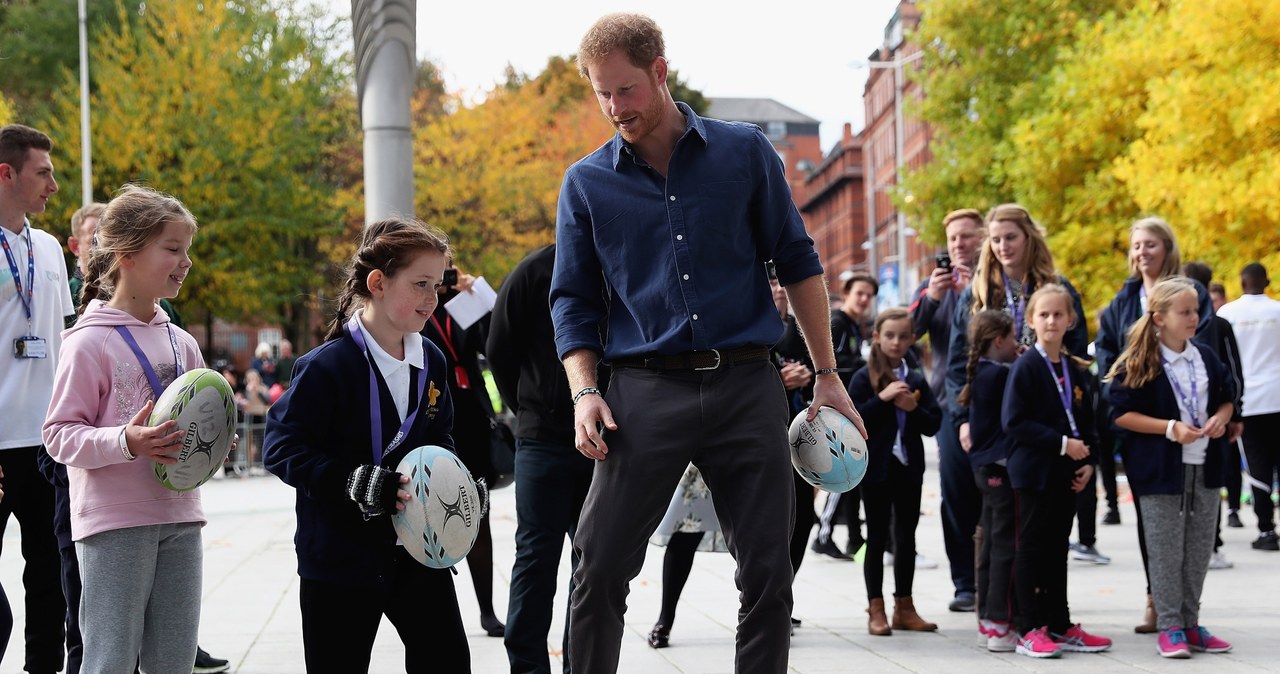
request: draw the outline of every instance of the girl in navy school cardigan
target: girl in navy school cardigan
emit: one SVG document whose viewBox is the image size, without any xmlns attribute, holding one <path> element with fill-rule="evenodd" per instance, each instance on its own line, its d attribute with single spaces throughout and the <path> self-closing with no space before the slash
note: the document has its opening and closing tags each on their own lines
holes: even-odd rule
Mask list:
<svg viewBox="0 0 1280 674">
<path fill-rule="evenodd" d="M 444 233 L 413 219 L 390 218 L 367 227 L 353 259 L 326 342 L 297 360 L 291 387 L 269 411 L 264 453 L 265 467 L 297 490 L 297 552 L 305 660 L 308 671 L 367 672 L 379 623 L 385 614 L 403 637 L 407 672 L 470 672 L 470 657 L 450 570 L 429 568 L 416 562 L 399 544 L 389 516 L 412 497 L 403 487 L 410 479 L 392 470 L 411 448 L 431 444 L 453 449 L 451 435 L 453 408 L 447 382 L 448 370 L 442 352 L 419 333 L 435 307 L 449 247 Z"/>
<path fill-rule="evenodd" d="M 1099 652 L 1111 647 L 1111 640 L 1087 633 L 1080 625 L 1071 622 L 1067 598 L 1067 545 L 1074 517 L 1076 494 L 1090 483 L 1096 458 L 1091 449 L 1098 445 L 1089 389 L 1092 381 L 1087 370 L 1062 347 L 1063 337 L 1078 319 L 1072 308 L 1072 296 L 1065 287 L 1051 283 L 1035 291 L 1026 308 L 1037 340 L 1032 348 L 1026 350 L 1011 367 L 1002 408 L 1002 424 L 1014 443 L 1007 466 L 1014 491 L 1017 520 L 1017 542 L 1014 565 L 1015 612 L 1012 623 L 1022 636 L 1015 649 L 1020 654 L 1038 658 L 1060 657 L 1062 651 Z"/>
<path fill-rule="evenodd" d="M 1012 605 L 1011 583 L 1015 546 L 1015 529 L 1014 494 L 1006 468 L 1012 445 L 1008 435 L 1003 432 L 1000 415 L 1011 363 L 1018 357 L 1018 342 L 1013 318 L 1001 310 L 989 309 L 975 314 L 969 322 L 967 384 L 957 397 L 956 405 L 969 408 L 970 439 L 969 460 L 983 501 L 979 523 L 983 532 L 977 568 L 977 610 L 979 621 L 979 633 L 990 652 L 1009 652 L 1015 650 L 1019 635 L 1011 629 Z"/>
<path fill-rule="evenodd" d="M 1212 349 L 1190 341 L 1195 336 L 1199 318 L 1196 286 L 1183 277 L 1173 276 L 1156 283 L 1149 297 L 1147 310 L 1129 331 L 1128 345 L 1108 375 L 1113 382 L 1109 392 L 1116 426 L 1131 432 L 1125 467 L 1131 489 L 1142 505 L 1140 513 L 1146 532 L 1149 580 L 1160 632 L 1156 648 L 1161 657 L 1188 658 L 1193 652 L 1225 653 L 1232 647 L 1199 624 L 1199 601 L 1213 546 L 1224 474 L 1222 443 L 1234 410 L 1234 385 Z"/>
<path fill-rule="evenodd" d="M 915 560 L 915 532 L 919 519 L 924 466 L 923 436 L 933 436 L 939 428 L 942 412 L 922 373 L 909 369 L 905 357 L 915 339 L 909 314 L 902 307 L 883 310 L 876 318 L 869 363 L 854 374 L 849 386 L 850 395 L 868 430 L 869 469 L 860 485 L 865 505 L 868 535 L 863 572 L 869 601 L 868 632 L 874 635 L 890 635 L 893 628 L 912 631 L 935 631 L 938 625 L 923 620 L 915 610 L 912 595 Z M 884 554 L 893 521 L 895 597 L 892 626 L 887 622 L 882 591 Z"/>
</svg>

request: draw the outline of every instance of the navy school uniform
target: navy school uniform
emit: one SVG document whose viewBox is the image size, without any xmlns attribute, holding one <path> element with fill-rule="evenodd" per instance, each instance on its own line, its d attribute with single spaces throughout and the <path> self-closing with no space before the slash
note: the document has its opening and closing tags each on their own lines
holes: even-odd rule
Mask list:
<svg viewBox="0 0 1280 674">
<path fill-rule="evenodd" d="M 915 531 L 919 520 L 922 485 L 925 465 L 922 436 L 933 436 L 939 429 L 942 415 L 940 407 L 923 374 L 908 363 L 906 383 L 917 399 L 917 407 L 906 414 L 902 440 L 908 464 L 904 465 L 892 454 L 898 432 L 897 407 L 880 399 L 872 384 L 868 368 L 864 366 L 854 374 L 849 386 L 850 396 L 868 431 L 868 469 L 859 487 L 863 499 L 867 523 L 867 544 L 864 567 L 864 577 L 868 599 L 882 599 L 883 557 L 893 526 L 895 597 L 912 596 L 915 564 Z"/>
<path fill-rule="evenodd" d="M 1125 470 L 1131 491 L 1138 497 L 1155 494 L 1181 494 L 1183 489 L 1182 445 L 1161 435 L 1129 432 L 1127 436 L 1128 445 L 1125 456 Z M 1182 419 L 1174 391 L 1165 371 L 1161 367 L 1155 379 L 1137 390 L 1125 386 L 1125 371 L 1119 372 L 1108 389 L 1108 396 L 1112 409 L 1112 420 L 1130 411 L 1161 419 Z M 1192 340 L 1191 345 L 1198 349 L 1205 365 L 1209 380 L 1208 411 L 1211 416 L 1225 402 L 1235 402 L 1234 382 L 1212 349 Z M 1223 459 L 1227 440 L 1225 435 L 1209 440 L 1204 463 L 1204 488 L 1218 489 L 1224 486 L 1225 471 Z"/>
<path fill-rule="evenodd" d="M 1052 633 L 1062 635 L 1072 626 L 1067 599 L 1067 546 L 1075 512 L 1075 496 L 1070 483 L 1079 467 L 1096 463 L 1099 444 L 1094 419 L 1091 388 L 1096 380 L 1064 354 L 1051 372 L 1047 361 L 1034 346 L 1022 354 L 1011 367 L 1002 405 L 1002 423 L 1013 442 L 1007 468 L 1012 485 L 1017 523 L 1017 544 L 1013 569 L 1014 608 L 1012 622 L 1021 634 L 1046 625 Z M 1063 363 L 1070 373 L 1070 403 L 1080 438 L 1091 451 L 1086 459 L 1074 460 L 1062 453 L 1063 437 L 1072 435 L 1070 423 L 1054 380 L 1061 379 Z"/>
<path fill-rule="evenodd" d="M 263 455 L 265 468 L 297 490 L 295 542 L 301 586 L 305 649 L 309 670 L 317 661 L 350 671 L 365 671 L 378 625 L 384 612 L 402 634 L 405 627 L 434 637 L 407 644 L 406 671 L 469 671 L 469 652 L 449 570 L 432 569 L 418 563 L 398 543 L 389 514 L 366 519 L 345 491 L 348 477 L 357 466 L 373 463 L 369 383 L 371 367 L 379 390 L 383 442 L 392 440 L 402 424 L 384 377 L 347 332 L 297 359 L 291 386 L 269 410 Z M 393 471 L 410 449 L 432 444 L 455 450 L 451 435 L 453 411 L 447 379 L 450 373 L 441 350 L 422 337 L 429 382 L 420 400 L 414 383 L 410 384 L 409 407 L 419 413 L 401 444 L 381 460 L 382 466 Z M 411 383 L 417 380 L 418 368 L 411 368 Z"/>
<path fill-rule="evenodd" d="M 971 448 L 968 456 L 978 491 L 983 495 L 979 522 L 983 535 L 978 553 L 976 598 L 978 618 L 1008 623 L 1012 616 L 1012 591 L 1011 582 L 1016 540 L 1016 524 L 1013 489 L 1010 483 L 1006 466 L 1013 444 L 1010 436 L 1004 432 L 1001 420 L 1002 403 L 1010 371 L 1009 365 L 981 359 L 970 384 L 969 415 Z"/>
</svg>

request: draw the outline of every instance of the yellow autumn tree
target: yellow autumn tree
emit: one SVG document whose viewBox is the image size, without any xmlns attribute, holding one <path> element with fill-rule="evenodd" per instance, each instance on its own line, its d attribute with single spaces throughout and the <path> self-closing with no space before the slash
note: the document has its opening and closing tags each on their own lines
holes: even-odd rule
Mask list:
<svg viewBox="0 0 1280 674">
<path fill-rule="evenodd" d="M 0 125 L 5 125 L 12 122 L 14 114 L 12 105 L 8 101 L 3 94 L 0 94 Z"/>
<path fill-rule="evenodd" d="M 1280 136 L 1280 113 L 1274 103 L 1280 91 L 1274 65 L 1280 61 L 1280 6 L 1267 0 L 1227 0 L 1216 2 L 1144 0 L 1125 13 L 1115 13 L 1077 31 L 1079 42 L 1060 53 L 1040 109 L 1016 122 L 1010 134 L 1015 150 L 1001 167 L 1015 196 L 1040 217 L 1052 223 L 1050 242 L 1058 261 L 1080 288 L 1091 313 L 1107 304 L 1126 275 L 1127 226 L 1142 215 L 1159 214 L 1176 227 L 1185 260 L 1202 259 L 1217 270 L 1217 277 L 1232 287 L 1243 264 L 1258 259 L 1276 269 L 1280 218 Z"/>
<path fill-rule="evenodd" d="M 324 282 L 325 261 L 316 246 L 320 238 L 342 227 L 334 196 L 346 178 L 333 153 L 357 128 L 348 64 L 342 55 L 336 22 L 315 11 L 258 2 L 119 2 L 115 8 L 123 17 L 94 40 L 91 109 L 94 198 L 105 201 L 125 182 L 143 182 L 179 197 L 191 209 L 201 226 L 191 251 L 195 264 L 179 304 L 185 314 L 211 324 L 213 316 L 239 321 L 292 323 L 294 334 L 303 332 L 310 299 Z M 57 165 L 66 175 L 80 173 L 78 82 L 75 73 L 66 70 L 44 125 L 56 141 Z M 49 220 L 64 223 L 80 200 L 79 185 L 66 185 L 58 203 L 64 217 Z"/>
</svg>

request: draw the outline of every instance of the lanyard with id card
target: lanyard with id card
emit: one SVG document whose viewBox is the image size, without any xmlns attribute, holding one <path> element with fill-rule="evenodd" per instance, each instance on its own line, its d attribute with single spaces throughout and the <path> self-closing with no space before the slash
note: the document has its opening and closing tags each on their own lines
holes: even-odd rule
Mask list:
<svg viewBox="0 0 1280 674">
<path fill-rule="evenodd" d="M 6 234 L 0 229 L 0 245 L 3 249 L 19 298 L 23 305 L 28 321 L 28 334 L 14 339 L 14 357 L 21 359 L 43 359 L 48 357 L 47 339 L 30 334 L 34 332 L 32 324 L 33 312 L 33 295 L 35 275 L 34 252 L 29 223 L 23 223 L 28 255 L 27 278 L 25 289 L 21 274 Z"/>
</svg>

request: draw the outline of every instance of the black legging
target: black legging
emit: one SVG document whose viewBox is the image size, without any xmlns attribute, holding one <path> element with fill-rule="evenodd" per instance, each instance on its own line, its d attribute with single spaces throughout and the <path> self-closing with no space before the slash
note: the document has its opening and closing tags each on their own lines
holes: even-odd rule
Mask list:
<svg viewBox="0 0 1280 674">
<path fill-rule="evenodd" d="M 864 558 L 864 577 L 868 599 L 883 598 L 884 553 L 891 538 L 895 544 L 894 557 L 895 597 L 912 596 L 916 554 L 915 535 L 920 515 L 922 486 L 920 477 L 894 459 L 890 462 L 889 477 L 885 482 L 872 484 L 864 482 L 860 487 L 863 496 L 867 527 L 866 552 Z"/>
<path fill-rule="evenodd" d="M 664 626 L 669 630 L 673 624 L 677 605 L 681 594 L 691 572 L 695 553 L 706 532 L 674 532 L 667 544 L 663 563 L 661 605 L 657 624 Z"/>
<path fill-rule="evenodd" d="M 793 576 L 797 572 L 806 553 L 810 533 L 816 520 L 816 515 L 814 509 L 814 487 L 808 483 L 797 472 L 794 476 L 796 495 L 796 517 L 790 544 L 790 553 Z M 849 530 L 856 531 L 856 525 Z"/>
<path fill-rule="evenodd" d="M 490 524 L 490 514 L 486 514 L 481 520 L 476 540 L 466 559 L 477 600 L 483 626 L 487 631 L 493 625 L 489 623 L 499 622 L 493 607 L 493 548 Z"/>
</svg>

